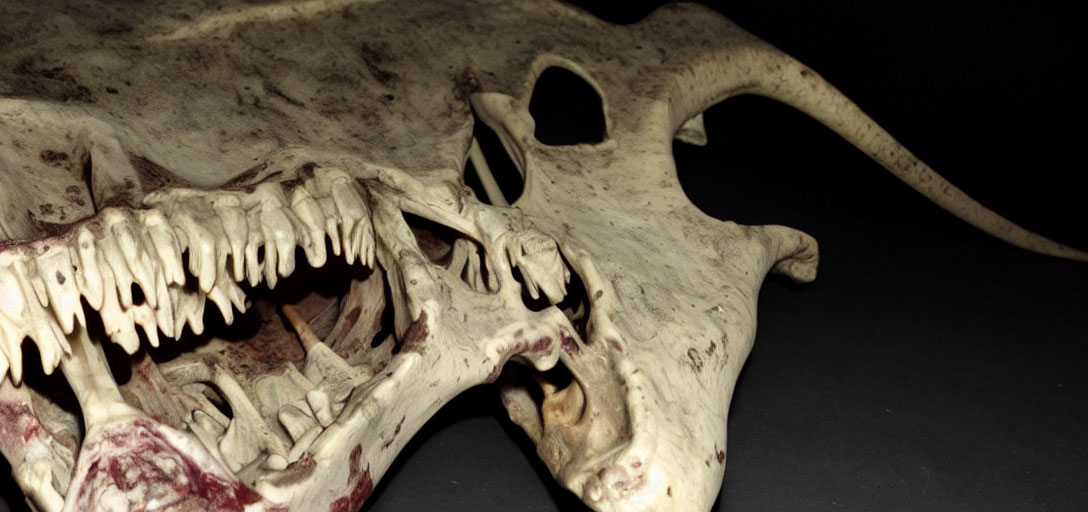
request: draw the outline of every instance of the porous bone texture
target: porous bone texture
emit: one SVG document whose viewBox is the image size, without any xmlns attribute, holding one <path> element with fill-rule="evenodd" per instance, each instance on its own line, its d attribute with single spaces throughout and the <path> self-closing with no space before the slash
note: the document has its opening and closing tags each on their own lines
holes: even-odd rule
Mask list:
<svg viewBox="0 0 1088 512">
<path fill-rule="evenodd" d="M 674 138 L 705 144 L 701 111 L 732 94 L 757 93 L 784 101 L 819 119 L 932 200 L 990 233 L 1029 249 L 1079 259 L 1082 254 L 1021 230 L 975 203 L 931 171 L 812 71 L 705 9 L 688 4 L 662 8 L 635 25 L 613 26 L 557 2 L 517 2 L 77 3 L 0 5 L 0 346 L 1 448 L 26 496 L 41 510 L 356 510 L 408 439 L 443 403 L 470 386 L 499 380 L 504 403 L 559 481 L 596 510 L 706 510 L 716 495 L 725 466 L 725 423 L 733 386 L 754 339 L 757 289 L 770 270 L 807 282 L 814 278 L 818 252 L 812 237 L 782 226 L 744 226 L 707 217 L 689 202 L 678 185 L 670 148 Z M 563 67 L 590 83 L 602 100 L 606 131 L 600 143 L 549 147 L 536 140 L 528 104 L 536 79 L 549 67 Z M 513 206 L 483 204 L 463 183 L 472 138 L 473 112 L 497 133 L 524 178 L 524 192 Z"/>
</svg>

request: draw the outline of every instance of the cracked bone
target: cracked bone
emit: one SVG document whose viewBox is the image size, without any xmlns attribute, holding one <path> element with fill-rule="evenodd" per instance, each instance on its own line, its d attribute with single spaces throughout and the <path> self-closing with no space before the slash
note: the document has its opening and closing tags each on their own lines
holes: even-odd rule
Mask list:
<svg viewBox="0 0 1088 512">
<path fill-rule="evenodd" d="M 57 485 L 59 449 L 10 436 L 3 453 L 17 453 L 19 485 L 42 508 L 56 508 L 40 463 L 21 457 L 31 446 L 50 451 L 54 490 L 69 511 L 94 507 L 153 508 L 163 488 L 194 509 L 212 492 L 251 509 L 357 508 L 406 442 L 441 405 L 467 387 L 496 380 L 511 359 L 510 372 L 550 370 L 561 360 L 574 379 L 564 388 L 540 378 L 541 403 L 519 379 L 503 381 L 503 401 L 559 481 L 597 510 L 708 509 L 724 472 L 725 422 L 734 382 L 753 341 L 755 298 L 764 275 L 772 270 L 805 282 L 815 277 L 816 245 L 809 236 L 781 226 L 746 226 L 709 219 L 688 202 L 675 179 L 670 140 L 706 141 L 701 111 L 729 95 L 750 91 L 784 101 L 824 122 L 941 206 L 1002 239 L 1040 252 L 1084 260 L 1085 255 L 1026 232 L 978 205 L 920 163 L 812 71 L 702 8 L 686 5 L 665 9 L 632 26 L 612 26 L 560 4 L 533 1 L 498 8 L 484 2 L 369 2 L 231 5 L 202 12 L 196 4 L 97 6 L 97 15 L 119 21 L 127 29 L 94 31 L 91 23 L 56 33 L 36 30 L 39 16 L 3 4 L 0 40 L 12 41 L 0 58 L 0 177 L 6 187 L 0 209 L 0 368 L 10 372 L 6 387 L 23 381 L 22 339 L 32 338 L 47 374 L 58 362 L 74 391 L 87 427 L 70 485 Z M 535 139 L 528 103 L 536 78 L 550 65 L 576 71 L 605 99 L 606 137 L 598 144 L 547 147 Z M 329 338 L 308 334 L 303 351 L 267 306 L 289 302 L 299 248 L 313 267 L 348 285 L 346 295 L 322 304 L 340 310 Z M 471 110 L 498 133 L 526 182 L 525 193 L 510 207 L 482 205 L 464 186 L 462 169 L 473 148 Z M 114 383 L 100 345 L 109 339 L 135 358 L 142 349 L 165 359 L 161 379 L 179 389 Z M 313 382 L 289 400 L 260 387 L 261 379 L 287 365 Z M 225 320 L 257 332 L 245 339 L 204 316 L 210 299 Z M 90 333 L 67 281 L 71 281 L 103 327 Z M 470 30 L 421 22 L 456 14 Z M 669 50 L 668 60 L 636 51 L 636 42 Z M 215 391 L 229 404 L 229 417 L 204 394 Z M 180 341 L 156 350 L 157 330 Z M 127 467 L 119 484 L 102 463 Z M 363 294 L 379 295 L 381 308 L 364 308 Z M 419 34 L 382 30 L 386 25 L 419 27 Z M 276 42 L 282 33 L 299 34 L 290 48 Z M 532 309 L 522 295 L 553 304 Z M 264 302 L 245 308 L 249 298 L 266 292 Z M 179 407 L 155 406 L 168 397 Z"/>
</svg>

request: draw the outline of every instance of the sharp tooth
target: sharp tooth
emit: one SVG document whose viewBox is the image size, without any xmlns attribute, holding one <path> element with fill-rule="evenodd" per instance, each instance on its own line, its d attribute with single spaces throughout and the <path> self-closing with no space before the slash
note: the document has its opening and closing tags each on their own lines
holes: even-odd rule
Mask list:
<svg viewBox="0 0 1088 512">
<path fill-rule="evenodd" d="M 206 292 L 213 286 L 216 272 L 216 241 L 211 231 L 191 215 L 182 211 L 180 211 L 171 216 L 171 223 L 175 229 L 184 233 L 185 242 L 184 246 L 188 249 L 190 272 L 197 277 L 200 289 Z M 193 209 L 198 207 L 186 205 L 185 210 Z"/>
<path fill-rule="evenodd" d="M 256 287 L 260 282 L 263 268 L 266 263 L 259 257 L 261 248 L 264 244 L 264 236 L 258 212 L 254 210 L 249 212 L 247 216 L 248 229 L 247 242 L 245 250 L 245 260 L 246 276 L 251 287 Z M 264 252 L 266 257 L 269 251 L 266 248 Z"/>
<path fill-rule="evenodd" d="M 21 351 L 21 344 L 26 334 L 26 300 L 21 286 L 16 277 L 15 272 L 6 268 L 0 267 L 0 316 L 6 317 L 6 321 L 0 317 L 0 332 L 4 333 L 0 341 L 0 352 L 4 361 L 5 369 L 10 369 L 13 382 L 17 384 L 21 381 L 22 366 Z M 0 372 L 0 380 L 4 374 Z"/>
<path fill-rule="evenodd" d="M 78 258 L 72 258 L 73 264 L 78 260 L 76 276 L 76 283 L 81 293 L 93 310 L 99 310 L 102 305 L 104 293 L 102 276 L 98 264 L 95 237 L 94 233 L 85 226 L 79 228 L 76 238 L 76 246 L 74 251 Z"/>
<path fill-rule="evenodd" d="M 185 290 L 179 290 L 179 295 L 176 301 L 177 307 L 175 322 L 175 336 L 180 336 L 186 322 L 189 324 L 193 334 L 199 335 L 203 333 L 204 328 L 203 317 L 205 305 L 205 295 L 198 291 L 189 292 Z"/>
<path fill-rule="evenodd" d="M 155 347 L 159 347 L 158 326 L 155 316 L 155 312 L 147 303 L 133 307 L 130 313 L 135 323 L 141 326 L 151 346 Z"/>
<path fill-rule="evenodd" d="M 164 275 L 161 274 L 156 280 L 156 285 L 155 292 L 158 299 L 158 306 L 155 311 L 157 324 L 165 336 L 174 338 L 174 306 Z"/>
<path fill-rule="evenodd" d="M 139 285 L 144 294 L 146 300 L 155 308 L 157 299 L 154 295 L 154 278 L 156 267 L 145 247 L 152 245 L 143 237 L 142 230 L 138 229 L 130 215 L 121 215 L 118 211 L 117 221 L 110 226 L 110 231 L 113 235 L 132 275 L 135 283 Z"/>
<path fill-rule="evenodd" d="M 215 210 L 219 218 L 228 241 L 232 258 L 232 269 L 225 269 L 232 271 L 234 281 L 239 282 L 245 278 L 245 249 L 248 238 L 248 226 L 244 212 L 235 204 L 216 204 Z"/>
<path fill-rule="evenodd" d="M 320 207 L 305 187 L 298 187 L 293 191 L 292 204 L 292 209 L 309 232 L 311 243 L 304 248 L 310 265 L 315 268 L 320 268 L 327 262 L 327 256 L 325 246 L 325 232 L 322 226 L 325 220 L 324 215 Z"/>
<path fill-rule="evenodd" d="M 57 318 L 64 333 L 69 334 L 73 332 L 75 319 L 83 326 L 86 322 L 80 300 L 80 293 L 76 287 L 69 251 L 66 246 L 56 246 L 51 248 L 34 260 L 45 283 L 49 298 Z"/>
<path fill-rule="evenodd" d="M 340 256 L 342 251 L 339 233 L 338 235 L 340 222 L 335 202 L 332 197 L 322 197 L 318 199 L 318 203 L 325 215 L 325 229 L 332 248 L 334 256 Z"/>
<path fill-rule="evenodd" d="M 173 230 L 162 213 L 155 209 L 145 211 L 142 220 L 144 225 L 155 249 L 159 257 L 163 272 L 167 280 L 166 284 L 182 286 L 185 284 L 185 273 L 182 265 L 181 250 Z"/>
<path fill-rule="evenodd" d="M 112 272 L 113 283 L 115 286 L 120 303 L 125 309 L 132 306 L 132 293 L 131 286 L 133 278 L 126 264 L 116 241 L 112 235 L 106 232 L 103 237 L 97 240 L 98 248 L 98 256 L 100 267 L 108 267 Z"/>
<path fill-rule="evenodd" d="M 295 230 L 283 209 L 276 207 L 261 212 L 262 224 L 266 230 L 266 240 L 274 240 L 278 265 L 277 272 L 280 277 L 287 277 L 293 273 L 295 265 L 294 255 L 297 244 L 297 238 Z"/>
<path fill-rule="evenodd" d="M 43 368 L 46 374 L 51 374 L 59 363 L 62 352 L 67 353 L 71 350 L 66 338 L 56 321 L 55 317 L 46 310 L 47 305 L 41 305 L 41 296 L 38 302 L 23 299 L 25 306 L 24 313 L 25 329 L 33 339 L 39 351 Z M 24 297 L 34 293 L 32 279 L 27 279 L 28 273 L 26 267 L 20 262 L 15 262 L 12 274 L 23 290 Z M 13 353 L 8 353 L 8 358 L 12 361 L 13 373 L 13 378 L 15 378 Z M 23 338 L 19 338 L 16 344 L 21 344 Z"/>
<path fill-rule="evenodd" d="M 351 241 L 360 262 L 368 267 L 372 267 L 372 262 L 374 250 L 374 246 L 372 228 L 368 218 L 362 218 L 355 226 L 352 233 Z"/>
<path fill-rule="evenodd" d="M 234 319 L 232 305 L 242 312 L 245 312 L 245 295 L 242 291 L 226 273 L 221 273 L 217 279 L 216 284 L 208 294 L 207 298 L 213 302 L 218 308 L 226 324 L 231 325 Z"/>
<path fill-rule="evenodd" d="M 344 248 L 344 255 L 348 264 L 352 264 L 355 259 L 357 246 L 352 244 L 352 233 L 355 228 L 356 223 L 363 219 L 369 219 L 369 210 L 351 187 L 346 178 L 337 180 L 332 187 L 332 195 L 341 218 L 340 233 L 341 240 Z"/>
<path fill-rule="evenodd" d="M 104 289 L 104 299 L 99 312 L 106 335 L 115 343 L 121 346 L 127 353 L 132 354 L 139 348 L 139 342 L 132 319 L 131 313 L 122 308 L 119 299 L 112 270 L 102 261 L 103 253 L 98 253 L 99 267 L 104 269 L 102 273 Z"/>
</svg>

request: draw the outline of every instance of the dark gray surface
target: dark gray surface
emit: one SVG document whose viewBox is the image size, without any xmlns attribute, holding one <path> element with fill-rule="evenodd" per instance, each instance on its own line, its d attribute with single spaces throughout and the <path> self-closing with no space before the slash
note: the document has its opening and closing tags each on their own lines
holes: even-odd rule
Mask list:
<svg viewBox="0 0 1088 512">
<path fill-rule="evenodd" d="M 738 385 L 730 417 L 727 474 L 717 510 L 1085 510 L 1088 501 L 1088 266 L 1030 254 L 995 241 L 935 208 L 816 123 L 770 102 L 738 97 L 708 112 L 709 147 L 677 146 L 683 183 L 698 205 L 711 214 L 749 224 L 779 223 L 805 230 L 821 243 L 820 276 L 803 288 L 772 278 L 762 290 L 756 346 Z M 765 2 L 721 3 L 732 19 L 804 61 L 843 90 L 924 160 L 968 192 L 1023 225 L 1082 248 L 1088 248 L 1082 189 L 1085 101 L 1083 8 L 974 2 Z M 371 511 L 579 511 L 571 496 L 551 483 L 520 434 L 506 423 L 491 390 L 472 390 L 441 411 L 412 442 L 363 509 Z"/>
</svg>

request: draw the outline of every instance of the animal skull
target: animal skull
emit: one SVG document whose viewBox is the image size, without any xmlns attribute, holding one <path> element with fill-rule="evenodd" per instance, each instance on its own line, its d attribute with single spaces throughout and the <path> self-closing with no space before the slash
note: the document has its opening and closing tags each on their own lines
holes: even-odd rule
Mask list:
<svg viewBox="0 0 1088 512">
<path fill-rule="evenodd" d="M 505 404 L 560 481 L 598 510 L 708 509 L 724 468 L 725 420 L 733 385 L 754 336 L 755 294 L 770 269 L 804 281 L 815 277 L 815 241 L 800 232 L 777 226 L 748 227 L 712 220 L 690 205 L 675 180 L 670 146 L 673 136 L 699 141 L 702 109 L 730 95 L 749 91 L 787 101 L 828 124 L 946 208 L 1019 245 L 1074 258 L 1080 254 L 1024 233 L 965 198 L 874 126 L 855 132 L 867 119 L 808 69 L 702 9 L 684 5 L 661 10 L 637 26 L 614 27 L 557 4 L 479 5 L 309 4 L 232 5 L 211 13 L 153 6 L 99 7 L 83 19 L 4 12 L 10 34 L 36 34 L 30 25 L 53 24 L 70 36 L 21 39 L 2 57 L 4 201 L 0 285 L 4 361 L 12 376 L 0 389 L 12 429 L 0 441 L 23 489 L 41 509 L 179 505 L 357 508 L 407 439 L 443 403 L 471 385 L 495 380 L 511 357 L 535 367 L 526 374 L 513 365 L 501 383 Z M 551 148 L 535 140 L 527 105 L 537 75 L 552 65 L 573 70 L 593 85 L 604 100 L 607 136 L 601 144 Z M 466 191 L 460 178 L 471 138 L 470 106 L 497 132 L 526 177 L 525 192 L 512 209 L 481 204 Z M 26 370 L 18 343 L 33 338 L 45 374 L 60 366 L 80 406 L 68 408 Z M 249 332 L 204 333 L 204 301 L 211 298 L 226 323 L 252 304 Z M 116 387 L 101 344 L 108 338 L 129 353 L 132 378 Z M 574 378 L 562 389 L 539 374 L 559 361 Z M 302 274 L 351 281 L 325 291 L 297 281 Z M 267 307 L 289 304 L 283 313 L 303 339 L 300 345 Z M 334 274 L 295 272 L 301 255 L 313 268 L 328 265 Z M 412 35 L 383 29 L 411 26 Z"/>
</svg>

